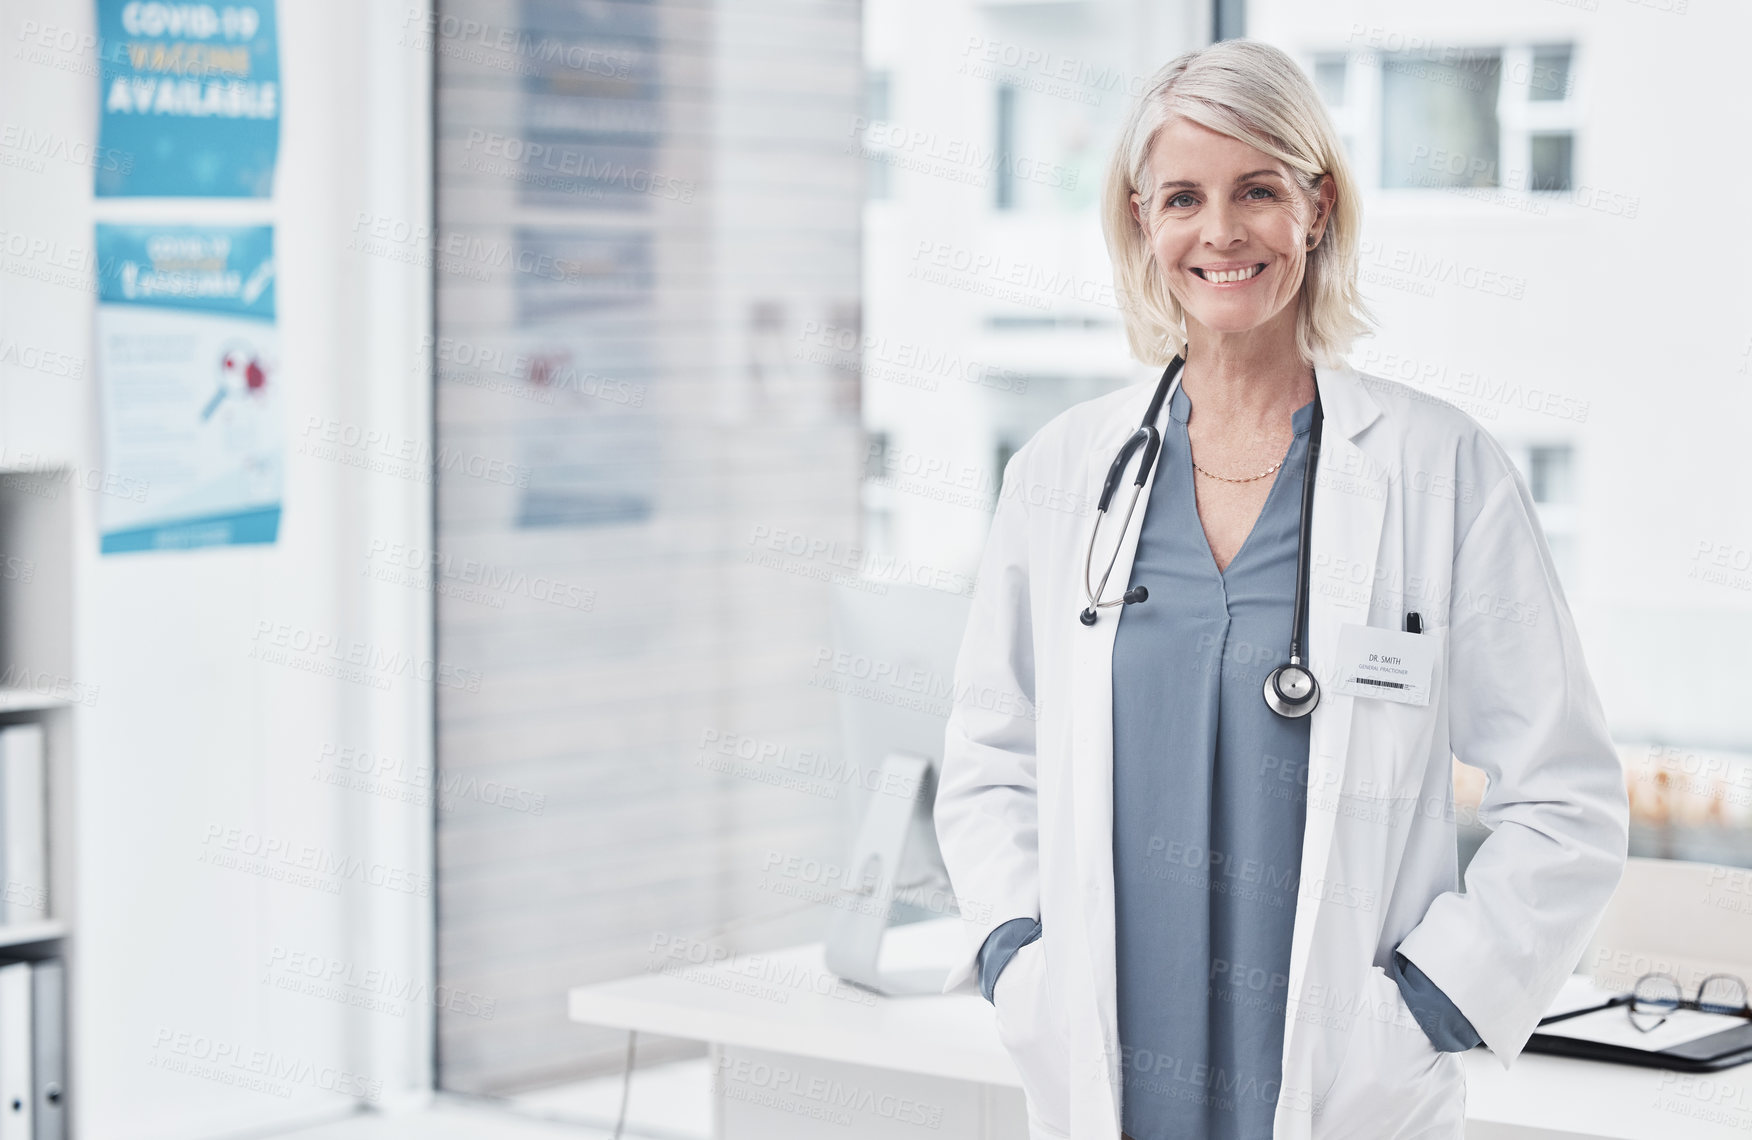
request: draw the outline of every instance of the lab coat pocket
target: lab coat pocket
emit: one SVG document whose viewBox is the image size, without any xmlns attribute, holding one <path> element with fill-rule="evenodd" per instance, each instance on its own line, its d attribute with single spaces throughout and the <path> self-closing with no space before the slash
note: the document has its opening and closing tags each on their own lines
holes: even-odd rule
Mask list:
<svg viewBox="0 0 1752 1140">
<path fill-rule="evenodd" d="M 1393 978 L 1380 967 L 1371 965 L 1361 980 L 1361 989 L 1351 1016 L 1349 1038 L 1337 1075 L 1317 1109 L 1312 1134 L 1313 1140 L 1462 1140 L 1464 1133 L 1464 1072 L 1460 1054 L 1438 1051 L 1413 1016 Z"/>
<path fill-rule="evenodd" d="M 1030 1115 L 1049 1132 L 1069 1136 L 1070 1104 L 1070 1068 L 1063 1027 L 1056 1020 L 1048 982 L 1044 936 L 1019 948 L 1000 973 L 993 994 L 999 1037 L 1017 1067 Z"/>
</svg>

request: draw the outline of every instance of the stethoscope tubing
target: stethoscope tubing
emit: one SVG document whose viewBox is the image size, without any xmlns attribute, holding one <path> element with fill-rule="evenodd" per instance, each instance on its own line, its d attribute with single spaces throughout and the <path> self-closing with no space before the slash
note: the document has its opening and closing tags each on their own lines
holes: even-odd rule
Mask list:
<svg viewBox="0 0 1752 1140">
<path fill-rule="evenodd" d="M 1299 666 L 1303 664 L 1302 639 L 1309 588 L 1311 523 L 1318 457 L 1322 439 L 1323 415 L 1319 394 L 1316 390 L 1308 450 L 1305 462 L 1298 540 L 1298 551 L 1296 576 L 1297 586 L 1294 601 L 1290 647 L 1290 663 Z"/>
<path fill-rule="evenodd" d="M 1090 577 L 1101 521 L 1106 515 L 1132 453 L 1142 446 L 1143 452 L 1120 533 L 1122 542 L 1139 497 L 1160 454 L 1161 436 L 1156 424 L 1162 409 L 1177 388 L 1185 360 L 1177 354 L 1164 371 L 1140 425 L 1124 443 L 1109 468 L 1097 505 L 1086 553 L 1084 580 L 1086 598 L 1089 604 L 1079 617 L 1084 625 L 1093 625 L 1098 609 L 1124 604 L 1125 596 L 1105 602 L 1099 600 L 1116 564 L 1119 549 L 1117 543 L 1099 585 L 1091 585 Z"/>
<path fill-rule="evenodd" d="M 1148 594 L 1141 586 L 1107 602 L 1101 599 L 1118 559 L 1119 550 L 1140 496 L 1159 455 L 1162 441 L 1156 424 L 1162 409 L 1178 387 L 1185 362 L 1184 356 L 1176 355 L 1161 377 L 1139 428 L 1126 440 L 1111 463 L 1098 500 L 1085 557 L 1084 584 L 1087 606 L 1078 616 L 1083 625 L 1094 626 L 1099 610 L 1146 599 Z M 1317 388 L 1303 482 L 1289 664 L 1275 668 L 1265 681 L 1266 705 L 1282 716 L 1297 717 L 1308 715 L 1319 703 L 1320 687 L 1304 664 L 1303 637 L 1309 588 L 1311 523 L 1317 462 L 1322 437 L 1323 413 Z M 1141 446 L 1143 451 L 1115 546 L 1099 584 L 1091 583 L 1093 560 L 1102 522 L 1110 508 L 1127 463 Z"/>
</svg>

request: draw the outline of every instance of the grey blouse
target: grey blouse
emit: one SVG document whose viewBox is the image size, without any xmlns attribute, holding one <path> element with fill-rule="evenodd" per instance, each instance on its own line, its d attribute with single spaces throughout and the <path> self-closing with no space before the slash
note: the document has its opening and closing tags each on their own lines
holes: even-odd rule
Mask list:
<svg viewBox="0 0 1752 1140">
<path fill-rule="evenodd" d="M 1226 571 L 1218 572 L 1197 512 L 1187 426 L 1191 401 L 1182 387 L 1175 392 L 1129 585 L 1149 587 L 1149 601 L 1129 608 L 1117 630 L 1113 654 L 1115 910 L 1124 1130 L 1138 1140 L 1270 1138 L 1280 1077 L 1288 971 L 1306 808 L 1309 718 L 1282 718 L 1267 708 L 1261 691 L 1268 672 L 1288 659 L 1303 470 L 1314 408 L 1311 402 L 1293 413 L 1294 439 L 1251 531 Z"/>
</svg>

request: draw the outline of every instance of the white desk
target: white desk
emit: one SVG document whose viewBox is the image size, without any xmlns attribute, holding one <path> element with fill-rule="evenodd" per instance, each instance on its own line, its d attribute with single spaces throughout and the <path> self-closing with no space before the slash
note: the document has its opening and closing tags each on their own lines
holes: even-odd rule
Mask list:
<svg viewBox="0 0 1752 1140">
<path fill-rule="evenodd" d="M 820 943 L 710 963 L 701 947 L 677 945 L 652 954 L 647 973 L 571 990 L 568 1013 L 576 1021 L 706 1041 L 712 1048 L 718 1140 L 813 1140 L 826 1133 L 847 1140 L 883 1140 L 927 1134 L 957 1140 L 1008 1140 L 1027 1135 L 1019 1080 L 998 1038 L 991 1008 L 977 992 L 889 999 L 852 987 L 825 970 Z M 1689 1075 L 1524 1053 L 1506 1074 L 1485 1048 L 1467 1054 L 1469 1140 L 1742 1140 L 1752 1135 L 1752 1064 L 1713 1074 Z M 946 964 L 956 948 L 957 920 L 946 919 L 891 929 L 884 943 L 884 969 Z"/>
<path fill-rule="evenodd" d="M 1482 1047 L 1467 1054 L 1467 1140 L 1745 1140 L 1752 1135 L 1752 1064 L 1713 1073 L 1691 1074 L 1523 1053 L 1505 1073 L 1495 1057 Z"/>
</svg>

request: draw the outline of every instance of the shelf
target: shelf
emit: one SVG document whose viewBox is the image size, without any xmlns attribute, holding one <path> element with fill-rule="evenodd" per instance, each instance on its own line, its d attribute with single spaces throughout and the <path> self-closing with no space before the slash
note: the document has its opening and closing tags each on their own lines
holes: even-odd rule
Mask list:
<svg viewBox="0 0 1752 1140">
<path fill-rule="evenodd" d="M 0 713 L 43 710 L 65 707 L 70 703 L 67 699 L 53 696 L 26 689 L 0 687 Z"/>
<path fill-rule="evenodd" d="M 0 947 L 18 946 L 55 940 L 64 937 L 66 933 L 66 925 L 62 921 L 52 919 L 42 921 L 12 924 L 0 924 Z"/>
</svg>

